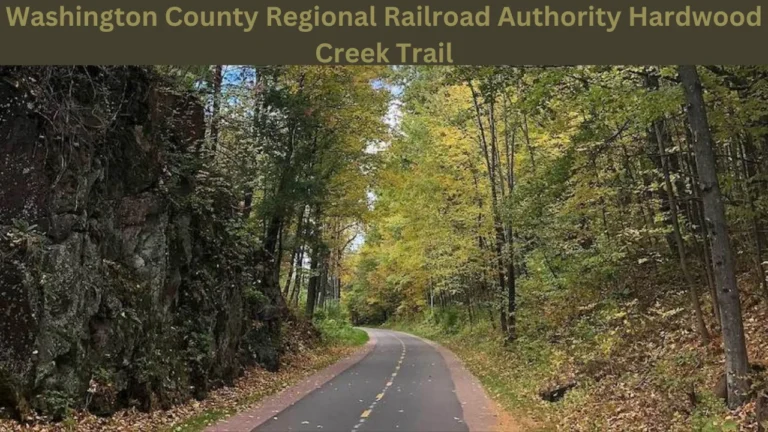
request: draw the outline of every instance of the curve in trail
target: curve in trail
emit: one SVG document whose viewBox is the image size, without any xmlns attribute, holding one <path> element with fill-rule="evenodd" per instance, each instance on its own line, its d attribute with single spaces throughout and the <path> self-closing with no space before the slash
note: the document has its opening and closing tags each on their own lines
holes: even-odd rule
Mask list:
<svg viewBox="0 0 768 432">
<path fill-rule="evenodd" d="M 365 329 L 376 339 L 376 345 L 371 353 L 364 359 L 259 427 L 254 432 L 314 431 L 320 430 L 365 432 L 370 431 L 420 431 L 463 432 L 469 430 L 463 421 L 462 408 L 456 396 L 451 374 L 441 355 L 435 348 L 415 337 L 390 331 Z"/>
</svg>

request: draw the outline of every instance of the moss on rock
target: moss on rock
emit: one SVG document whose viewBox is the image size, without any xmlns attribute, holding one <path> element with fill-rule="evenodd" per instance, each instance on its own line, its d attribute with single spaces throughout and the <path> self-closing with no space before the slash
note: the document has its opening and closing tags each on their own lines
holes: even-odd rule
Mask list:
<svg viewBox="0 0 768 432">
<path fill-rule="evenodd" d="M 0 293 L 8 319 L 0 320 L 0 404 L 23 417 L 30 408 L 57 419 L 76 406 L 104 416 L 125 405 L 149 409 L 166 407 L 193 397 L 204 397 L 210 388 L 235 379 L 247 364 L 258 362 L 274 370 L 278 363 L 280 316 L 268 312 L 279 293 L 260 293 L 260 304 L 245 299 L 253 295 L 254 278 L 250 270 L 255 254 L 236 228 L 235 197 L 209 179 L 196 179 L 194 173 L 202 163 L 190 149 L 204 134 L 203 109 L 194 98 L 168 90 L 165 83 L 148 69 L 136 67 L 0 68 L 0 97 L 11 102 L 0 105 L 0 229 Z M 12 226 L 16 218 L 36 227 L 25 234 Z M 27 243 L 23 235 L 37 236 Z"/>
</svg>

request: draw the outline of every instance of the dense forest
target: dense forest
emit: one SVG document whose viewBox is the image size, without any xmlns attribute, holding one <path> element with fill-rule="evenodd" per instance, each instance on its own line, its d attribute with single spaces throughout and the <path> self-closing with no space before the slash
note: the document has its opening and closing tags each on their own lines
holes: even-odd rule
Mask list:
<svg viewBox="0 0 768 432">
<path fill-rule="evenodd" d="M 510 393 L 508 406 L 553 413 L 563 429 L 660 430 L 716 427 L 710 420 L 724 413 L 710 397 L 719 395 L 733 410 L 753 401 L 733 419 L 756 428 L 753 396 L 761 391 L 760 365 L 765 359 L 765 311 L 768 299 L 765 270 L 765 166 L 768 149 L 766 69 L 758 67 L 579 67 L 401 68 L 395 74 L 402 116 L 391 145 L 382 154 L 373 189 L 376 200 L 366 225 L 366 243 L 349 259 L 350 287 L 345 299 L 354 321 L 365 323 L 397 322 L 421 332 L 447 342 L 466 357 L 494 391 Z M 538 391 L 545 400 L 566 396 L 563 407 L 553 408 L 536 398 Z M 487 339 L 491 360 L 475 358 Z M 763 399 L 758 400 L 757 416 L 765 416 Z M 516 385 L 500 383 L 500 375 Z"/>
<path fill-rule="evenodd" d="M 751 66 L 394 67 L 214 66 L 192 67 L 52 67 L 0 68 L 0 148 L 6 156 L 0 163 L 0 292 L 13 319 L 0 322 L 0 402 L 12 418 L 29 419 L 36 413 L 60 420 L 73 408 L 106 415 L 128 406 L 148 411 L 206 397 L 214 388 L 230 384 L 255 363 L 275 372 L 295 347 L 296 334 L 312 334 L 330 321 L 348 319 L 355 325 L 396 327 L 433 338 L 453 349 L 504 408 L 531 421 L 528 429 L 596 430 L 760 430 L 768 412 L 764 373 L 768 354 L 767 195 L 768 155 L 768 68 Z"/>
</svg>

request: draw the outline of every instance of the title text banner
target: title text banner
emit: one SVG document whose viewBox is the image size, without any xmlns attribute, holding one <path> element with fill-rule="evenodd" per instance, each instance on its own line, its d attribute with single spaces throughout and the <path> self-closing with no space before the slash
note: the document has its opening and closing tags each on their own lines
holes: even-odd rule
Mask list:
<svg viewBox="0 0 768 432">
<path fill-rule="evenodd" d="M 760 0 L 700 0 L 592 1 L 570 0 L 471 0 L 314 0 L 271 1 L 219 0 L 123 0 L 5 0 L 0 11 L 0 64 L 221 64 L 225 63 L 256 64 L 579 64 L 768 63 L 768 51 L 757 48 L 768 38 L 768 26 Z"/>
</svg>

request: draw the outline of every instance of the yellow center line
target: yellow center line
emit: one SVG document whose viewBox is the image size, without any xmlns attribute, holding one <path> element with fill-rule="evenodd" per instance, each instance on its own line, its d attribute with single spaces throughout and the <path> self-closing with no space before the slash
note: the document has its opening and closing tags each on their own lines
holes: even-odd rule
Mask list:
<svg viewBox="0 0 768 432">
<path fill-rule="evenodd" d="M 393 372 L 390 379 L 386 384 L 382 392 L 377 395 L 375 399 L 369 407 L 360 416 L 360 422 L 351 429 L 354 432 L 365 422 L 365 419 L 369 417 L 377 403 L 383 398 L 387 390 L 392 384 L 400 369 L 406 353 L 406 347 L 403 341 L 397 336 L 393 335 L 400 343 L 402 347 L 401 355 L 396 366 L 395 372 Z"/>
</svg>

